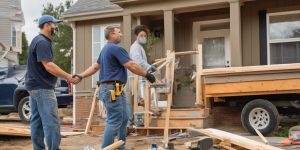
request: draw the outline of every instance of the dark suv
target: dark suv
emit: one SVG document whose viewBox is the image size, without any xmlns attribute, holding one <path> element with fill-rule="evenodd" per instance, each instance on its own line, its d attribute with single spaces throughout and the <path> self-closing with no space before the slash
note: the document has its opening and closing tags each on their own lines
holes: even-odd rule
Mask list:
<svg viewBox="0 0 300 150">
<path fill-rule="evenodd" d="M 14 112 L 18 112 L 20 118 L 23 122 L 27 123 L 30 121 L 31 115 L 30 107 L 29 102 L 29 95 L 25 88 L 24 83 L 24 78 L 26 71 L 26 66 L 14 66 L 10 67 L 0 68 L 0 114 L 6 114 L 4 115 Z M 68 106 L 73 104 L 73 96 L 72 96 L 69 84 L 64 80 L 60 79 L 59 78 L 55 89 L 55 93 L 57 98 L 58 106 L 60 108 L 64 108 Z"/>
</svg>

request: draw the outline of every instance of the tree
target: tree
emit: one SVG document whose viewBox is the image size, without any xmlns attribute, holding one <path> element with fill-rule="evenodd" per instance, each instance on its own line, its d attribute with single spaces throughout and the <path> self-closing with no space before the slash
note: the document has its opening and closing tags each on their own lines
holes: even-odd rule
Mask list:
<svg viewBox="0 0 300 150">
<path fill-rule="evenodd" d="M 55 35 L 52 39 L 53 46 L 54 62 L 60 67 L 64 70 L 69 73 L 71 72 L 71 56 L 73 48 L 72 47 L 73 39 L 73 35 L 72 28 L 68 25 L 63 23 L 59 23 L 58 25 L 60 32 L 60 36 Z M 43 6 L 42 15 L 50 15 L 56 18 L 61 18 L 61 16 L 66 9 L 70 8 L 71 4 L 73 3 L 72 0 L 67 0 L 64 4 L 62 3 L 61 2 L 59 6 L 55 7 L 51 3 L 47 3 L 47 4 Z"/>
<path fill-rule="evenodd" d="M 26 35 L 23 31 L 22 33 L 22 54 L 19 54 L 19 63 L 20 65 L 24 65 L 27 64 L 28 49 L 28 42 L 26 36 Z"/>
</svg>

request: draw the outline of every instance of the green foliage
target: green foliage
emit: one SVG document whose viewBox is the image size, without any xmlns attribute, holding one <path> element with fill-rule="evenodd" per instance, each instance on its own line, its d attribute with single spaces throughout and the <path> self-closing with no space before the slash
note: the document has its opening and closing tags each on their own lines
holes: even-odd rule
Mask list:
<svg viewBox="0 0 300 150">
<path fill-rule="evenodd" d="M 26 36 L 24 32 L 22 32 L 22 54 L 19 54 L 19 64 L 22 65 L 28 64 L 27 63 L 28 49 L 28 42 Z"/>
<path fill-rule="evenodd" d="M 289 130 L 290 126 L 285 126 L 279 129 L 275 132 L 275 136 L 282 137 L 288 137 L 289 133 Z"/>
<path fill-rule="evenodd" d="M 149 32 L 147 40 L 147 43 L 143 46 L 145 50 L 146 54 L 149 54 L 152 49 L 153 44 L 155 44 L 159 39 L 159 38 L 154 36 L 153 34 Z"/>
<path fill-rule="evenodd" d="M 71 72 L 71 56 L 73 48 L 72 47 L 73 39 L 73 35 L 72 28 L 68 25 L 63 23 L 59 23 L 60 36 L 54 35 L 56 36 L 52 37 L 53 48 L 54 60 L 55 64 L 56 64 L 64 70 L 69 73 Z M 70 8 L 71 4 L 72 4 L 72 0 L 67 0 L 64 4 L 62 3 L 61 2 L 59 6 L 55 7 L 51 3 L 47 3 L 47 4 L 43 6 L 42 15 L 50 15 L 56 18 L 61 18 L 61 16 L 66 9 Z"/>
</svg>

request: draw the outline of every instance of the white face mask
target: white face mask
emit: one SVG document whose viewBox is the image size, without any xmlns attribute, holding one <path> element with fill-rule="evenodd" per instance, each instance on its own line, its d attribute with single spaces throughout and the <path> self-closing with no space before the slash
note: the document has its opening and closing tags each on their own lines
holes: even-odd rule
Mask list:
<svg viewBox="0 0 300 150">
<path fill-rule="evenodd" d="M 147 38 L 145 37 L 138 37 L 138 43 L 142 45 L 146 44 L 147 42 Z"/>
</svg>

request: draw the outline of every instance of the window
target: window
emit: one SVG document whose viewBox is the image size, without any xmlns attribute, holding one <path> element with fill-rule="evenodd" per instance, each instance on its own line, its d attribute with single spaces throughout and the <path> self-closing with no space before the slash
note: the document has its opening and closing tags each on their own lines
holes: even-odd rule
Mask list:
<svg viewBox="0 0 300 150">
<path fill-rule="evenodd" d="M 12 34 L 11 39 L 11 45 L 12 47 L 16 47 L 17 45 L 17 35 L 16 26 L 14 25 L 12 25 L 11 32 L 12 30 L 11 36 Z"/>
<path fill-rule="evenodd" d="M 106 24 L 104 25 L 93 25 L 92 28 L 92 64 L 98 63 L 97 62 L 97 60 L 99 56 L 102 49 L 106 43 L 107 42 L 106 38 L 105 40 L 104 31 L 107 26 L 120 26 L 120 24 Z M 96 87 L 96 83 L 99 79 L 99 71 L 92 76 L 92 87 L 94 88 Z"/>
<path fill-rule="evenodd" d="M 287 12 L 271 13 L 267 15 L 267 19 L 268 27 L 267 25 L 268 33 L 268 64 L 281 64 L 296 63 L 300 63 L 300 11 L 290 11 L 292 12 Z"/>
</svg>

